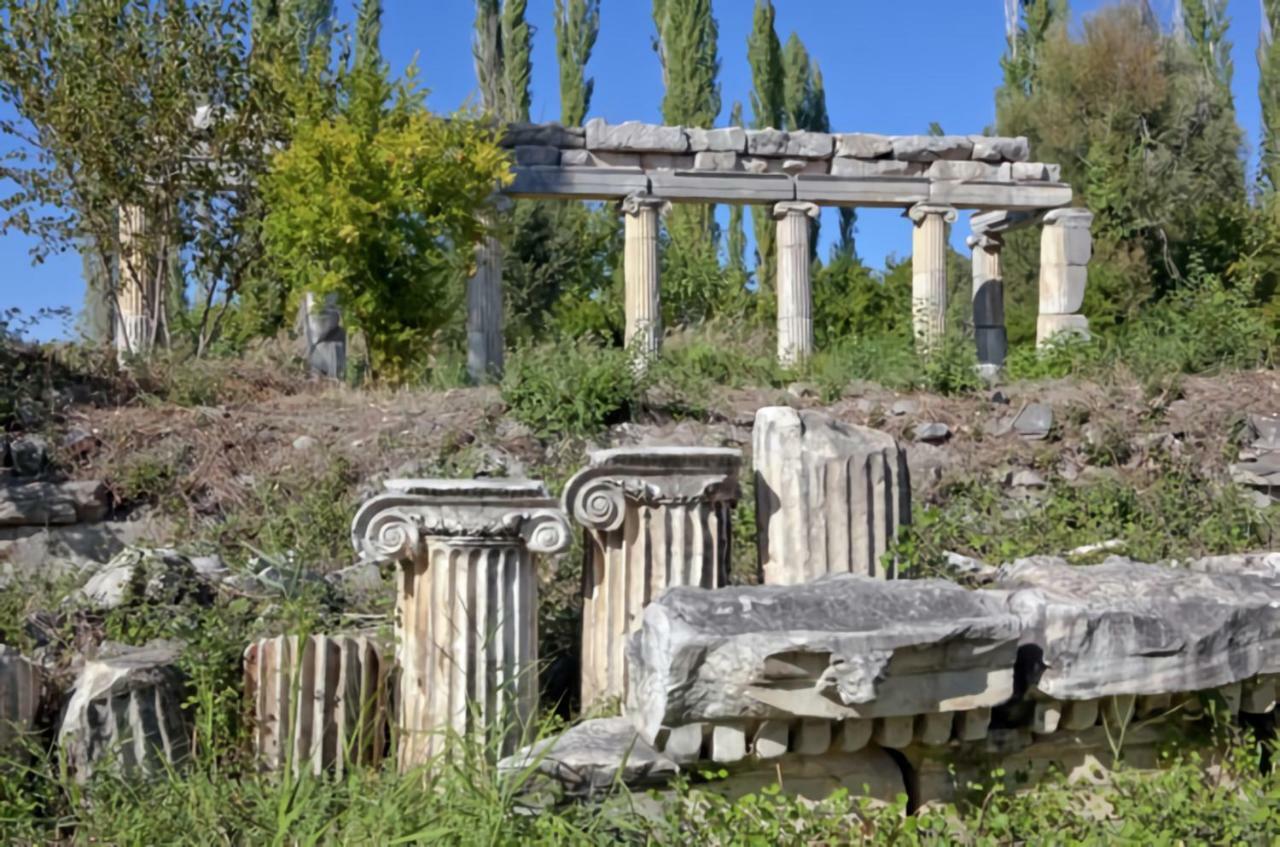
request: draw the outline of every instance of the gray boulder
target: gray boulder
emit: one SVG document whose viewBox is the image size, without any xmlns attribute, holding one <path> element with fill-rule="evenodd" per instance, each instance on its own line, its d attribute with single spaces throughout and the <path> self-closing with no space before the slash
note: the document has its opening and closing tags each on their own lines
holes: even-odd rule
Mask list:
<svg viewBox="0 0 1280 847">
<path fill-rule="evenodd" d="M 87 604 L 98 610 L 110 610 L 131 602 L 146 602 L 170 605 L 190 601 L 205 604 L 213 600 L 213 587 L 197 570 L 190 559 L 172 550 L 127 548 L 92 573 L 81 589 L 69 599 Z"/>
<path fill-rule="evenodd" d="M 555 781 L 570 798 L 589 798 L 606 792 L 620 782 L 628 788 L 641 789 L 665 785 L 680 770 L 675 762 L 656 750 L 639 735 L 630 721 L 621 717 L 590 720 L 577 724 L 559 736 L 541 741 L 498 762 L 499 772 L 509 776 L 523 774 L 531 769 Z"/>
<path fill-rule="evenodd" d="M 641 629 L 630 640 L 628 653 L 631 693 L 628 711 L 645 739 L 654 740 L 663 727 L 679 727 L 703 721 L 809 718 L 829 720 L 902 716 L 983 708 L 1002 703 L 1013 694 L 1013 671 L 1020 629 L 1018 619 L 1004 608 L 1000 597 L 969 591 L 944 580 L 878 580 L 854 575 L 833 575 L 800 585 L 734 587 L 717 589 L 673 588 L 644 610 Z"/>
<path fill-rule="evenodd" d="M 10 455 L 15 475 L 29 477 L 38 475 L 44 468 L 48 460 L 48 443 L 43 437 L 36 435 L 26 435 L 11 441 L 9 447 Z"/>
</svg>

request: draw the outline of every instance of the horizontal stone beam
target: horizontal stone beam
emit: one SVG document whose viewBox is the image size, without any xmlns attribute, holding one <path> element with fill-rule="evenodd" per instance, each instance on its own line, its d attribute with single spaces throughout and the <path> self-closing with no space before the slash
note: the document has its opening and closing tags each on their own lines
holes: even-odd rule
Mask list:
<svg viewBox="0 0 1280 847">
<path fill-rule="evenodd" d="M 1030 211 L 1013 212 L 1006 210 L 994 210 L 973 215 L 970 220 L 971 231 L 975 234 L 998 234 L 1037 225 L 1042 221 L 1043 214 Z"/>
<path fill-rule="evenodd" d="M 1073 192 L 1067 184 L 1047 182 L 999 182 L 936 180 L 925 177 L 857 177 L 770 173 L 657 170 L 647 171 L 637 168 L 529 166 L 513 168 L 514 180 L 502 193 L 519 198 L 599 200 L 620 199 L 632 193 L 648 193 L 675 202 L 739 204 L 766 204 L 795 200 L 830 206 L 907 207 L 924 202 L 943 203 L 963 208 L 1017 211 L 1037 211 L 1065 206 L 1071 202 Z"/>
</svg>

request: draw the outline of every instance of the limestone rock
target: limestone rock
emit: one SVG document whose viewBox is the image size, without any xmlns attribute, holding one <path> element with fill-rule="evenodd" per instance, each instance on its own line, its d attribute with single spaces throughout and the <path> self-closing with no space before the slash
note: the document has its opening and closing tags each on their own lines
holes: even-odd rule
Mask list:
<svg viewBox="0 0 1280 847">
<path fill-rule="evenodd" d="M 739 171 L 739 155 L 734 152 L 723 152 L 704 151 L 694 154 L 694 170 Z"/>
<path fill-rule="evenodd" d="M 833 176 L 840 176 L 860 178 L 895 177 L 917 177 L 925 175 L 928 165 L 922 162 L 901 161 L 890 159 L 868 160 L 841 158 L 831 160 L 830 171 Z"/>
<path fill-rule="evenodd" d="M 1048 437 L 1052 429 L 1053 423 L 1053 413 L 1051 407 L 1038 403 L 1032 403 L 1025 406 L 1015 417 L 1012 424 L 1013 430 L 1022 437 L 1031 440 L 1042 440 Z"/>
<path fill-rule="evenodd" d="M 198 574 L 190 559 L 171 550 L 126 548 L 93 573 L 75 597 L 100 610 L 114 609 L 126 603 L 142 601 L 152 603 L 175 604 L 189 600 L 204 603 L 212 601 L 212 586 Z"/>
<path fill-rule="evenodd" d="M 957 160 L 961 161 L 969 159 L 973 150 L 973 142 L 965 136 L 897 136 L 892 138 L 893 158 L 905 161 L 931 162 L 939 160 Z"/>
<path fill-rule="evenodd" d="M 245 695 L 254 716 L 254 748 L 264 769 L 280 771 L 292 761 L 294 769 L 319 775 L 331 771 L 341 776 L 349 763 L 376 765 L 384 756 L 387 714 L 387 667 L 375 642 L 364 635 L 312 636 L 302 639 L 296 636 L 282 636 L 256 641 L 244 653 Z"/>
<path fill-rule="evenodd" d="M 589 167 L 595 165 L 595 160 L 592 153 L 584 149 L 562 149 L 560 156 L 560 165 L 563 167 Z"/>
<path fill-rule="evenodd" d="M 930 164 L 926 173 L 931 178 L 941 180 L 982 180 L 995 181 L 1001 179 L 1002 173 L 1012 173 L 999 165 L 978 161 L 968 161 L 938 160 Z"/>
<path fill-rule="evenodd" d="M 831 157 L 834 151 L 834 139 L 830 134 L 806 131 L 788 132 L 771 128 L 746 131 L 747 153 L 753 156 L 774 157 L 787 157 L 809 159 L 821 159 Z"/>
<path fill-rule="evenodd" d="M 893 152 L 893 145 L 892 140 L 889 136 L 863 133 L 844 133 L 835 135 L 835 156 L 840 157 L 850 157 L 862 159 L 877 159 L 889 157 Z"/>
<path fill-rule="evenodd" d="M 689 128 L 685 130 L 690 142 L 690 150 L 695 153 L 702 152 L 721 152 L 744 153 L 747 148 L 747 133 L 742 127 L 730 127 L 728 128 L 704 129 Z"/>
<path fill-rule="evenodd" d="M 654 739 L 662 728 L 704 722 L 800 717 L 830 720 L 902 716 L 973 709 L 1002 703 L 1013 694 L 1013 669 L 1020 629 L 1019 620 L 1004 608 L 1001 596 L 968 591 L 945 580 L 883 581 L 848 574 L 828 576 L 802 585 L 733 587 L 714 590 L 673 588 L 644 610 L 642 629 L 630 641 L 628 656 L 632 684 L 628 712 L 645 739 Z"/>
<path fill-rule="evenodd" d="M 1012 177 L 1015 181 L 1050 181 L 1050 172 L 1047 164 L 1035 162 L 1014 162 L 1011 169 Z"/>
<path fill-rule="evenodd" d="M 16 649 L 0 644 L 0 760 L 9 757 L 23 755 L 25 742 L 35 729 L 35 723 L 40 707 L 43 682 L 43 672 L 40 666 L 23 656 Z"/>
<path fill-rule="evenodd" d="M 1029 143 L 1027 137 L 1001 137 L 972 135 L 968 137 L 973 142 L 972 158 L 977 161 L 998 163 L 1003 162 L 1025 162 L 1029 157 Z"/>
<path fill-rule="evenodd" d="M 1280 672 L 1280 582 L 1245 573 L 1208 573 L 1134 562 L 1116 556 L 1097 566 L 1073 566 L 1055 557 L 1032 557 L 1001 567 L 995 587 L 1011 592 L 1007 606 L 1023 620 L 1023 642 L 1037 653 L 1038 675 L 1033 673 L 1029 682 L 1046 696 L 1064 700 L 1086 700 L 1104 696 L 1178 693 L 1225 686 L 1259 675 Z"/>
<path fill-rule="evenodd" d="M 944 422 L 923 422 L 916 425 L 914 432 L 915 440 L 920 442 L 939 443 L 946 441 L 951 437 L 951 428 Z"/>
<path fill-rule="evenodd" d="M 1247 419 L 1248 429 L 1253 440 L 1251 446 L 1260 450 L 1280 450 L 1280 415 L 1250 414 Z"/>
<path fill-rule="evenodd" d="M 871 576 L 885 575 L 880 561 L 901 526 L 910 522 L 910 486 L 905 453 L 890 434 L 838 421 L 820 412 L 768 406 L 757 411 L 753 434 L 759 557 L 764 582 L 771 584 L 796 584 L 827 573 L 851 572 Z"/>
<path fill-rule="evenodd" d="M 512 123 L 507 125 L 502 138 L 502 145 L 506 147 L 535 146 L 546 146 L 565 149 L 574 148 L 581 148 L 585 146 L 585 129 L 578 127 L 567 128 L 555 123 L 540 124 L 526 123 Z"/>
<path fill-rule="evenodd" d="M 36 435 L 27 435 L 12 440 L 9 445 L 9 451 L 15 475 L 29 477 L 38 475 L 44 468 L 48 460 L 48 444 L 43 437 Z"/>
<path fill-rule="evenodd" d="M 689 151 L 689 140 L 682 128 L 649 124 L 635 121 L 630 121 L 615 125 L 609 125 L 602 119 L 594 118 L 585 125 L 587 148 L 594 151 L 645 152 L 685 153 Z"/>
<path fill-rule="evenodd" d="M 128 649 L 112 657 L 87 661 L 73 685 L 57 733 L 58 745 L 76 779 L 83 782 L 100 766 L 114 767 L 125 777 L 162 775 L 168 766 L 180 766 L 189 755 L 189 729 L 182 705 L 187 696 L 184 679 L 176 664 L 178 649 L 167 644 Z"/>
<path fill-rule="evenodd" d="M 1280 552 L 1268 552 L 1264 553 L 1238 554 L 1205 557 L 1188 561 L 1184 566 L 1190 570 L 1211 573 L 1226 573 L 1249 574 L 1271 579 L 1280 579 Z"/>
<path fill-rule="evenodd" d="M 664 785 L 680 771 L 678 765 L 641 738 L 630 721 L 621 717 L 588 720 L 575 725 L 557 737 L 541 741 L 498 762 L 499 773 L 520 774 L 532 767 L 560 784 L 569 797 L 587 798 L 605 792 L 620 782 L 629 788 L 640 789 Z"/>
</svg>

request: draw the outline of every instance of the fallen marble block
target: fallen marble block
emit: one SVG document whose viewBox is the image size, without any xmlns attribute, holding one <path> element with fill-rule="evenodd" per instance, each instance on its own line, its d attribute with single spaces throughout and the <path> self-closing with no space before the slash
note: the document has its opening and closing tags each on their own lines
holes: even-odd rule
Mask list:
<svg viewBox="0 0 1280 847">
<path fill-rule="evenodd" d="M 177 665 L 178 649 L 167 644 L 140 648 L 126 648 L 116 655 L 87 661 L 73 686 L 58 729 L 57 740 L 68 767 L 78 781 L 84 782 L 98 769 L 105 766 L 126 777 L 159 775 L 187 760 L 190 750 L 189 730 L 183 706 L 187 696 L 185 680 Z"/>
<path fill-rule="evenodd" d="M 668 590 L 645 610 L 641 627 L 627 648 L 631 686 L 627 713 L 651 744 L 666 729 L 704 722 L 806 718 L 828 720 L 892 717 L 973 710 L 1000 704 L 1012 697 L 1020 624 L 997 595 L 972 592 L 944 580 L 883 581 L 848 574 L 827 576 L 801 585 Z"/>
<path fill-rule="evenodd" d="M 615 717 L 589 720 L 575 725 L 557 737 L 543 740 L 516 752 L 498 763 L 499 772 L 507 776 L 528 776 L 535 772 L 551 778 L 561 785 L 568 797 L 589 798 L 605 792 L 619 783 L 635 790 L 664 785 L 680 771 L 675 762 L 657 751 L 639 736 L 633 724 L 625 718 Z"/>
<path fill-rule="evenodd" d="M 1021 619 L 1029 685 L 1044 696 L 1061 700 L 1085 700 L 1114 695 L 1163 695 L 1229 686 L 1259 675 L 1280 672 L 1280 584 L 1275 579 L 1246 572 L 1210 572 L 1139 563 L 1115 556 L 1100 565 L 1077 566 L 1055 557 L 1031 557 L 1000 567 L 994 587 L 1008 593 L 1008 608 Z"/>
</svg>

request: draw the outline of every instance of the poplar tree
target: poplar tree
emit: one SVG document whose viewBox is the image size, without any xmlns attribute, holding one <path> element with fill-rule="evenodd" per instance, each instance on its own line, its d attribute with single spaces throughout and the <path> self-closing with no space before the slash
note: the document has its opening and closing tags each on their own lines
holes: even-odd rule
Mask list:
<svg viewBox="0 0 1280 847">
<path fill-rule="evenodd" d="M 781 45 L 775 30 L 775 10 L 771 0 L 757 0 L 754 12 L 752 30 L 748 39 L 748 58 L 752 79 L 751 103 L 753 115 L 752 126 L 757 129 L 771 127 L 782 128 L 785 121 L 785 102 L 784 95 L 785 75 Z M 771 315 L 776 307 L 773 296 L 776 273 L 774 260 L 776 233 L 771 206 L 753 206 L 751 212 L 756 245 L 755 270 L 757 285 L 757 305 L 763 316 Z"/>
<path fill-rule="evenodd" d="M 528 121 L 530 108 L 531 44 L 531 30 L 526 21 L 527 0 L 477 0 L 473 52 L 476 74 L 485 110 L 502 121 Z"/>
<path fill-rule="evenodd" d="M 718 25 L 713 15 L 711 0 L 653 0 L 653 14 L 656 30 L 655 46 L 662 67 L 665 90 L 662 106 L 663 119 L 667 124 L 700 127 L 711 127 L 719 115 L 721 104 L 718 76 L 720 68 L 717 43 Z"/>
<path fill-rule="evenodd" d="M 797 34 L 792 32 L 782 52 L 784 75 L 783 95 L 786 124 L 786 129 L 822 132 L 830 132 L 830 126 L 821 71 L 816 61 L 811 60 L 810 55 Z M 816 257 L 820 225 L 819 220 L 813 219 L 810 226 L 810 258 Z M 852 215 L 853 209 L 841 209 L 842 231 L 846 214 Z"/>
<path fill-rule="evenodd" d="M 382 8 L 382 0 L 362 0 L 357 16 L 356 27 L 355 61 L 357 66 L 363 69 L 375 69 L 381 66 L 382 62 L 380 43 Z"/>
<path fill-rule="evenodd" d="M 740 280 L 745 283 L 747 272 L 745 257 L 746 243 L 743 205 L 734 204 L 729 207 L 729 216 L 726 241 L 727 262 L 729 270 Z M 743 126 L 743 109 L 741 101 L 735 101 L 731 109 L 730 118 L 730 126 Z"/>
<path fill-rule="evenodd" d="M 1226 39 L 1229 23 L 1226 13 L 1226 0 L 1180 0 L 1175 9 L 1176 35 L 1190 46 L 1207 73 L 1229 93 L 1233 69 L 1230 53 L 1230 42 Z"/>
<path fill-rule="evenodd" d="M 1259 93 L 1262 117 L 1262 129 L 1260 175 L 1272 190 L 1280 187 L 1280 52 L 1274 48 L 1274 35 L 1280 27 L 1280 0 L 1263 0 L 1262 5 L 1263 16 L 1257 57 L 1259 68 Z"/>
<path fill-rule="evenodd" d="M 476 0 L 476 11 L 473 53 L 476 75 L 481 94 L 483 108 L 492 115 L 499 115 L 502 110 L 504 86 L 502 68 L 503 64 L 501 26 L 501 11 L 500 0 Z"/>
<path fill-rule="evenodd" d="M 600 19 L 600 0 L 555 0 L 554 13 L 557 56 L 559 67 L 561 122 L 566 126 L 577 126 L 582 124 L 589 109 L 595 80 L 586 76 L 586 68 L 598 35 Z"/>
</svg>

